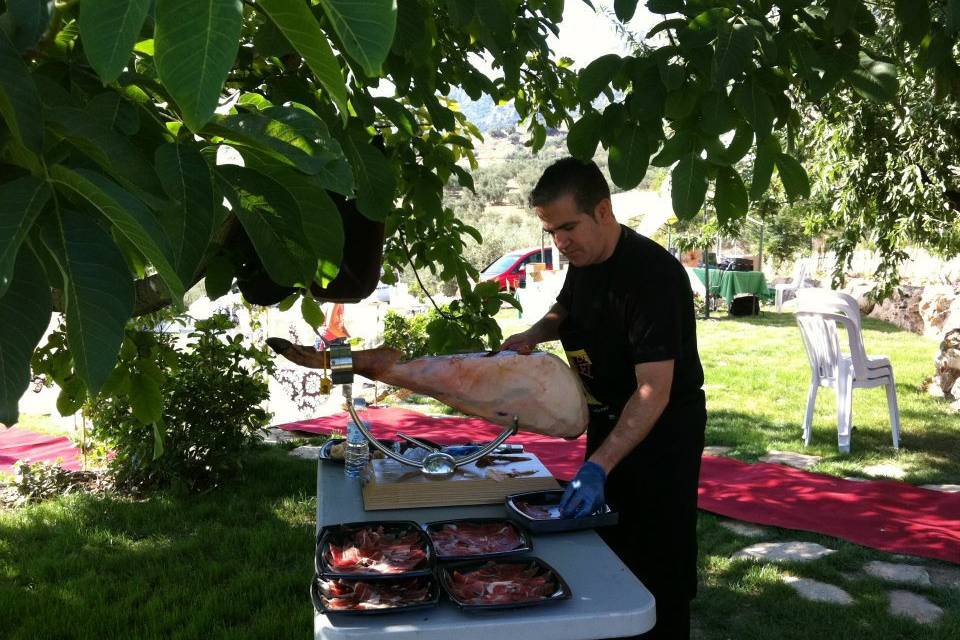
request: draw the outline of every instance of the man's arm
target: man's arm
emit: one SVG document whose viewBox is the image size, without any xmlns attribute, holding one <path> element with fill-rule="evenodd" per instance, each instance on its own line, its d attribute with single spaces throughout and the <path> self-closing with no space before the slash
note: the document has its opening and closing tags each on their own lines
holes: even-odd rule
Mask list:
<svg viewBox="0 0 960 640">
<path fill-rule="evenodd" d="M 637 389 L 627 402 L 615 427 L 591 457 L 590 461 L 600 465 L 608 475 L 615 466 L 646 438 L 664 410 L 669 400 L 674 370 L 674 359 L 665 361 L 644 363 L 635 365 Z"/>
<path fill-rule="evenodd" d="M 501 350 L 510 350 L 528 354 L 536 345 L 540 343 L 559 339 L 559 326 L 567 315 L 566 309 L 556 302 L 545 315 L 527 330 L 509 337 L 505 339 L 501 346 Z"/>
</svg>

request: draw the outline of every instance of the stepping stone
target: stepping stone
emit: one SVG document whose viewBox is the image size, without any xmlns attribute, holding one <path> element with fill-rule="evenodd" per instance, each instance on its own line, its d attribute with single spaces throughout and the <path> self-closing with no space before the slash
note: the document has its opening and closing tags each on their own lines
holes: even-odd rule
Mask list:
<svg viewBox="0 0 960 640">
<path fill-rule="evenodd" d="M 895 590 L 888 593 L 889 603 L 889 612 L 893 615 L 909 618 L 920 624 L 932 624 L 938 621 L 944 613 L 942 609 L 924 597 L 908 591 Z"/>
<path fill-rule="evenodd" d="M 854 602 L 853 598 L 844 590 L 834 585 L 809 579 L 799 578 L 791 576 L 783 576 L 782 581 L 796 591 L 803 599 L 810 601 L 832 603 L 842 605 L 849 605 Z"/>
<path fill-rule="evenodd" d="M 864 473 L 873 477 L 878 477 L 896 479 L 902 479 L 906 474 L 906 470 L 899 465 L 892 463 L 884 463 L 867 466 L 862 469 Z"/>
<path fill-rule="evenodd" d="M 709 446 L 705 446 L 703 451 L 704 455 L 722 456 L 727 454 L 734 449 L 733 447 L 727 446 L 720 446 L 713 445 Z"/>
<path fill-rule="evenodd" d="M 960 493 L 960 485 L 954 484 L 926 484 L 921 486 L 921 488 L 937 491 L 945 492 L 950 493 Z"/>
<path fill-rule="evenodd" d="M 758 458 L 763 462 L 783 464 L 801 469 L 808 469 L 814 466 L 821 460 L 820 456 L 807 455 L 794 452 L 771 451 L 768 455 Z"/>
<path fill-rule="evenodd" d="M 795 561 L 802 562 L 815 560 L 836 552 L 816 543 L 808 542 L 790 541 L 792 542 L 767 542 L 754 544 L 739 551 L 733 555 L 731 559 L 753 559 L 772 562 Z"/>
<path fill-rule="evenodd" d="M 924 567 L 917 565 L 894 563 L 879 561 L 871 561 L 864 566 L 864 570 L 868 575 L 895 583 L 922 586 L 931 586 L 931 579 L 929 573 Z"/>
<path fill-rule="evenodd" d="M 720 526 L 738 535 L 752 538 L 761 537 L 767 534 L 768 530 L 762 527 L 747 523 L 736 521 L 720 521 Z"/>
<path fill-rule="evenodd" d="M 310 460 L 315 460 L 319 459 L 319 453 L 322 446 L 304 445 L 306 446 L 301 446 L 294 449 L 289 452 L 289 456 Z"/>
<path fill-rule="evenodd" d="M 932 584 L 937 587 L 948 588 L 953 588 L 960 589 L 960 569 L 941 567 L 929 567 L 928 570 Z"/>
</svg>

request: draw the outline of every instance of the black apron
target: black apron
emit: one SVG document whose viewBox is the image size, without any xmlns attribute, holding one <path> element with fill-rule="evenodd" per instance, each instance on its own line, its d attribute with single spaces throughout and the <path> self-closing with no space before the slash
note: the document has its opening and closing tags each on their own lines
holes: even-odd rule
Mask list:
<svg viewBox="0 0 960 640">
<path fill-rule="evenodd" d="M 618 556 L 658 599 L 658 609 L 684 604 L 695 596 L 697 548 L 696 533 L 696 497 L 706 418 L 703 390 L 699 390 L 678 404 L 673 399 L 644 441 L 610 472 L 605 489 L 606 502 L 620 514 L 620 525 L 597 530 Z M 615 358 L 623 358 L 615 342 L 608 339 L 591 340 L 589 333 L 562 323 L 559 329 L 560 338 L 572 368 L 579 374 L 587 392 L 590 417 L 587 433 L 586 459 L 596 451 L 616 425 L 623 407 L 604 395 L 604 366 Z"/>
</svg>

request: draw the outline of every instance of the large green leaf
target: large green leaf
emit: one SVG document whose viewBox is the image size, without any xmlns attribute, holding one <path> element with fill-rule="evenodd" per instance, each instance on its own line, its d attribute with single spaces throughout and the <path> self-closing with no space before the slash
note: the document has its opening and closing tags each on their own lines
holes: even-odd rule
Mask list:
<svg viewBox="0 0 960 640">
<path fill-rule="evenodd" d="M 134 373 L 130 379 L 130 402 L 132 411 L 137 419 L 144 424 L 153 424 L 161 420 L 163 416 L 163 401 L 161 385 L 162 380 L 147 373 Z"/>
<path fill-rule="evenodd" d="M 727 166 L 731 166 L 743 158 L 750 149 L 753 143 L 754 137 L 753 131 L 750 126 L 745 123 L 741 123 L 737 127 L 733 138 L 728 146 L 724 146 L 719 138 L 715 138 L 707 142 L 706 148 L 708 153 L 707 158 L 711 163 Z"/>
<path fill-rule="evenodd" d="M 364 216 L 375 221 L 385 220 L 387 216 L 394 208 L 396 181 L 391 164 L 383 154 L 362 131 L 351 129 L 344 140 L 345 149 L 353 170 L 357 192 L 357 207 Z"/>
<path fill-rule="evenodd" d="M 600 126 L 602 118 L 600 114 L 595 111 L 589 111 L 570 127 L 567 138 L 567 148 L 573 156 L 585 162 L 592 160 L 600 140 Z"/>
<path fill-rule="evenodd" d="M 301 109 L 293 107 L 272 107 L 262 112 L 213 117 L 205 132 L 223 137 L 230 142 L 269 154 L 305 173 L 318 174 L 330 165 L 343 161 L 343 152 L 336 140 L 331 138 L 323 121 Z"/>
<path fill-rule="evenodd" d="M 709 91 L 701 98 L 700 105 L 701 118 L 699 123 L 702 129 L 707 133 L 715 135 L 720 135 L 734 128 L 737 124 L 737 116 L 727 96 L 725 91 Z"/>
<path fill-rule="evenodd" d="M 50 197 L 50 190 L 46 182 L 30 175 L 7 183 L 0 184 L 0 298 L 2 298 L 10 285 L 19 248 L 40 212 Z"/>
<path fill-rule="evenodd" d="M 668 167 L 674 164 L 682 157 L 691 152 L 693 145 L 693 137 L 690 131 L 685 129 L 681 129 L 668 139 L 660 150 L 651 160 L 651 164 L 658 167 Z"/>
<path fill-rule="evenodd" d="M 48 328 L 53 308 L 50 287 L 45 278 L 43 269 L 30 248 L 19 251 L 14 270 L 14 278 L 6 294 L 0 301 L 0 325 L 3 329 L 0 333 L 0 423 L 10 426 L 18 421 L 18 401 L 27 389 L 30 379 L 30 364 L 33 351 Z"/>
<path fill-rule="evenodd" d="M 609 169 L 611 178 L 616 185 L 626 190 L 633 189 L 643 180 L 648 166 L 650 155 L 649 145 L 645 133 L 641 127 L 633 124 L 628 124 L 620 133 L 609 148 Z"/>
<path fill-rule="evenodd" d="M 776 159 L 781 154 L 780 142 L 772 135 L 758 142 L 756 156 L 753 167 L 753 174 L 750 192 L 750 198 L 755 201 L 760 199 L 769 187 Z"/>
<path fill-rule="evenodd" d="M 396 0 L 318 0 L 349 56 L 360 64 L 365 73 L 371 77 L 379 76 L 381 67 L 389 52 L 395 34 L 397 13 Z"/>
<path fill-rule="evenodd" d="M 930 29 L 931 18 L 928 0 L 894 0 L 894 12 L 901 26 L 903 36 L 906 41 L 914 45 L 918 44 L 928 33 Z"/>
<path fill-rule="evenodd" d="M 36 87 L 28 69 L 14 45 L 4 31 L 0 29 L 0 113 L 15 138 L 24 148 L 38 155 L 42 152 L 44 131 L 41 113 L 41 102 Z"/>
<path fill-rule="evenodd" d="M 752 126 L 759 139 L 767 137 L 771 131 L 775 115 L 772 103 L 769 96 L 757 82 L 748 77 L 744 82 L 736 87 L 732 94 L 735 106 L 740 113 Z"/>
<path fill-rule="evenodd" d="M 683 7 L 683 0 L 647 0 L 646 6 L 651 13 L 665 14 L 682 11 Z"/>
<path fill-rule="evenodd" d="M 198 131 L 214 115 L 225 80 L 236 59 L 242 24 L 242 5 L 240 0 L 156 0 L 155 59 L 157 71 L 163 84 L 180 108 L 184 121 L 191 130 Z"/>
<path fill-rule="evenodd" d="M 79 26 L 83 44 L 83 49 L 91 65 L 105 83 L 112 83 L 120 74 L 130 59 L 132 49 L 137 40 L 146 17 L 151 7 L 151 0 L 84 0 L 80 5 Z"/>
<path fill-rule="evenodd" d="M 960 29 L 960 0 L 948 0 L 948 5 L 946 9 L 946 29 L 952 34 L 956 34 Z"/>
<path fill-rule="evenodd" d="M 748 207 L 747 193 L 742 179 L 734 167 L 724 167 L 718 170 L 715 191 L 714 204 L 718 218 L 724 222 L 742 217 L 746 215 Z"/>
<path fill-rule="evenodd" d="M 135 299 L 134 283 L 123 256 L 109 236 L 92 217 L 66 209 L 60 209 L 54 227 L 42 239 L 57 261 L 65 281 L 63 294 L 68 345 L 74 360 L 76 372 L 83 381 L 91 395 L 95 395 L 114 368 L 126 325 L 132 313 Z"/>
<path fill-rule="evenodd" d="M 258 0 L 258 6 L 266 12 L 289 41 L 303 58 L 321 85 L 339 108 L 342 116 L 346 118 L 348 113 L 346 84 L 341 67 L 334 54 L 323 31 L 304 0 Z"/>
<path fill-rule="evenodd" d="M 48 25 L 50 18 L 48 2 L 40 0 L 6 0 L 6 12 L 0 15 L 0 29 L 6 33 L 18 51 L 24 52 L 35 47 Z"/>
<path fill-rule="evenodd" d="M 638 2 L 638 0 L 614 0 L 614 8 L 615 14 L 620 21 L 625 23 L 629 21 L 633 18 Z"/>
<path fill-rule="evenodd" d="M 412 137 L 419 132 L 419 126 L 416 120 L 403 104 L 396 100 L 385 97 L 374 97 L 373 102 L 374 106 L 380 110 L 401 131 L 408 136 Z"/>
<path fill-rule="evenodd" d="M 724 23 L 718 31 L 713 59 L 712 78 L 714 87 L 719 88 L 725 87 L 727 82 L 745 71 L 751 63 L 754 41 L 753 31 L 749 26 L 742 24 L 730 26 Z"/>
<path fill-rule="evenodd" d="M 591 101 L 596 97 L 610 84 L 623 65 L 623 60 L 618 54 L 607 54 L 590 62 L 580 73 L 578 84 L 578 96 L 583 103 Z"/>
<path fill-rule="evenodd" d="M 50 174 L 56 186 L 64 188 L 69 196 L 79 196 L 100 212 L 113 225 L 114 229 L 141 251 L 154 267 L 167 285 L 175 300 L 181 300 L 186 288 L 173 265 L 172 254 L 167 236 L 153 213 L 131 194 L 102 175 L 86 169 L 70 169 L 62 165 L 53 165 L 50 169 Z"/>
<path fill-rule="evenodd" d="M 878 102 L 889 102 L 896 96 L 899 88 L 896 66 L 888 63 L 874 60 L 865 54 L 861 53 L 859 67 L 849 72 L 846 77 L 856 92 L 868 99 Z"/>
<path fill-rule="evenodd" d="M 101 115 L 102 120 L 89 112 L 82 109 L 67 107 L 58 107 L 46 110 L 50 131 L 63 138 L 86 155 L 125 186 L 152 205 L 159 205 L 159 198 L 149 196 L 161 190 L 160 182 L 152 165 L 136 146 L 126 137 L 115 131 L 105 123 L 112 120 L 108 115 Z"/>
<path fill-rule="evenodd" d="M 706 163 L 695 154 L 691 153 L 680 159 L 671 174 L 671 198 L 675 214 L 682 219 L 690 219 L 699 212 L 704 202 L 707 188 Z"/>
<path fill-rule="evenodd" d="M 244 158 L 248 166 L 267 176 L 279 184 L 297 202 L 304 239 L 318 258 L 316 281 L 325 286 L 338 275 L 343 256 L 345 234 L 342 219 L 336 206 L 325 190 L 314 176 L 306 176 L 284 165 L 252 153 L 245 153 Z"/>
<path fill-rule="evenodd" d="M 164 210 L 161 216 L 161 223 L 170 241 L 173 265 L 183 283 L 188 287 L 193 283 L 193 278 L 208 246 L 214 227 L 214 191 L 209 167 L 199 150 L 194 145 L 170 143 L 158 147 L 155 153 L 155 164 L 167 195 L 174 201 L 174 205 Z"/>
<path fill-rule="evenodd" d="M 793 201 L 799 199 L 807 198 L 810 194 L 810 185 L 808 176 L 804 168 L 796 159 L 789 155 L 781 153 L 777 157 L 776 162 L 777 170 L 789 200 Z"/>
<path fill-rule="evenodd" d="M 120 93 L 113 91 L 105 91 L 92 98 L 86 105 L 84 110 L 93 117 L 102 122 L 107 126 L 129 136 L 136 134 L 140 127 L 139 111 L 133 102 L 123 97 Z"/>
<path fill-rule="evenodd" d="M 312 282 L 316 269 L 316 261 L 311 251 L 300 241 L 304 235 L 297 205 L 293 197 L 275 181 L 260 172 L 244 167 L 233 165 L 222 165 L 216 169 L 227 181 L 232 189 L 225 194 L 230 199 L 233 211 L 242 224 L 270 278 L 279 285 L 307 287 Z"/>
</svg>

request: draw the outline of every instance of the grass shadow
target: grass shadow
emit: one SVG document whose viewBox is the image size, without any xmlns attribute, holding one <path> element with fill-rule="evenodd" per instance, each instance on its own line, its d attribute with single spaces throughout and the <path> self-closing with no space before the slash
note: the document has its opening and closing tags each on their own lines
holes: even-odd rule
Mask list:
<svg viewBox="0 0 960 640">
<path fill-rule="evenodd" d="M 0 607 L 4 612 L 4 639 L 68 638 L 286 637 L 303 636 L 312 626 L 312 610 L 307 591 L 312 572 L 315 518 L 315 463 L 290 458 L 282 451 L 261 451 L 247 457 L 244 479 L 202 495 L 156 495 L 142 501 L 85 495 L 67 496 L 0 516 Z"/>
</svg>

